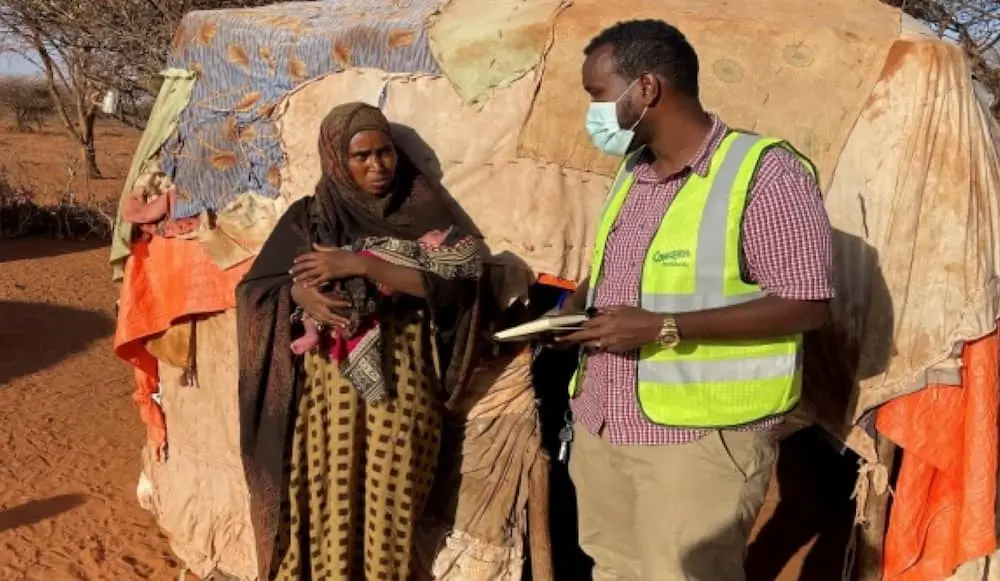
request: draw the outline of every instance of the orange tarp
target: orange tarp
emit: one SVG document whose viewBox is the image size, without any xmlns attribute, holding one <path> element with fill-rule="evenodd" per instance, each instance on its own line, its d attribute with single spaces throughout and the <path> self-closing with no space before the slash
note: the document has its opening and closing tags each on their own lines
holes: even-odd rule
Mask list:
<svg viewBox="0 0 1000 581">
<path fill-rule="evenodd" d="M 251 264 L 251 260 L 224 271 L 215 265 L 199 242 L 170 238 L 154 237 L 149 241 L 134 242 L 125 269 L 114 346 L 115 354 L 133 366 L 137 387 L 133 398 L 147 427 L 149 440 L 158 454 L 166 442 L 166 431 L 162 411 L 152 399 L 157 390 L 159 379 L 157 359 L 147 350 L 146 343 L 186 317 L 214 313 L 235 307 L 235 287 Z"/>
<path fill-rule="evenodd" d="M 998 547 L 994 521 L 997 486 L 998 436 L 997 418 L 998 396 L 998 352 L 1000 341 L 996 333 L 965 345 L 963 355 L 962 386 L 932 385 L 921 391 L 890 401 L 878 410 L 876 428 L 904 450 L 884 550 L 884 580 L 889 581 L 938 581 L 951 576 L 960 565 L 991 554 Z"/>
</svg>

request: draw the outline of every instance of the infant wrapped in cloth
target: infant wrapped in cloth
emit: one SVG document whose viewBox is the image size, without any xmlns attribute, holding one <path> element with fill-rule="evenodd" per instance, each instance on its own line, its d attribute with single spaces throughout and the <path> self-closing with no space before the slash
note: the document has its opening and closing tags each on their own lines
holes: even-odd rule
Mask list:
<svg viewBox="0 0 1000 581">
<path fill-rule="evenodd" d="M 296 318 L 301 318 L 304 334 L 292 342 L 290 349 L 299 356 L 328 344 L 330 356 L 339 363 L 341 372 L 361 393 L 366 400 L 376 402 L 387 396 L 381 376 L 381 336 L 377 314 L 380 298 L 391 296 L 394 290 L 360 278 L 331 282 L 328 292 L 351 303 L 352 309 L 347 314 L 351 324 L 343 328 L 328 329 L 298 310 Z M 444 231 L 436 230 L 427 232 L 416 241 L 384 237 L 364 238 L 344 249 L 366 254 L 391 263 L 431 273 L 446 279 L 466 278 L 477 279 L 481 272 L 481 241 L 470 236 L 457 237 L 453 228 Z"/>
</svg>

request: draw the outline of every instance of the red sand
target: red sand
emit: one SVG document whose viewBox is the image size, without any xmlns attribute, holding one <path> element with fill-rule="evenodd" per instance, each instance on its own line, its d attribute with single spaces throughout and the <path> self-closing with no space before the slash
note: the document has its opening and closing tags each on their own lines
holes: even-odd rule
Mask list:
<svg viewBox="0 0 1000 581">
<path fill-rule="evenodd" d="M 135 491 L 143 432 L 129 396 L 132 389 L 130 372 L 111 354 L 112 308 L 117 292 L 107 271 L 107 248 L 39 240 L 1 240 L 0 245 L 0 499 L 0 580 L 13 581 L 177 579 L 177 564 L 151 517 L 136 504 Z"/>
</svg>

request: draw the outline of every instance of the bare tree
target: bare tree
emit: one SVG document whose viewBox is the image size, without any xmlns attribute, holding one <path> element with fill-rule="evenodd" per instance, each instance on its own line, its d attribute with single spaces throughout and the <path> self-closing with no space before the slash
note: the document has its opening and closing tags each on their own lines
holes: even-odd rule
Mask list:
<svg viewBox="0 0 1000 581">
<path fill-rule="evenodd" d="M 941 37 L 953 39 L 964 49 L 971 62 L 974 75 L 994 96 L 992 114 L 1000 121 L 1000 0 L 882 0 L 887 4 L 900 8 L 909 14 L 928 23 Z"/>
<path fill-rule="evenodd" d="M 49 98 L 45 84 L 36 79 L 16 78 L 0 79 L 0 105 L 4 108 L 13 116 L 18 132 L 28 132 L 40 130 L 45 120 L 53 111 L 53 106 Z"/>
<path fill-rule="evenodd" d="M 6 37 L 18 41 L 19 51 L 38 66 L 43 76 L 49 97 L 66 131 L 78 144 L 89 177 L 101 177 L 97 163 L 95 140 L 95 126 L 103 87 L 93 72 L 100 69 L 103 65 L 98 54 L 84 47 L 75 46 L 64 38 L 53 33 L 31 14 L 21 15 L 4 4 L 0 4 L 0 24 Z"/>
<path fill-rule="evenodd" d="M 43 74 L 57 112 L 67 131 L 80 145 L 82 157 L 91 176 L 99 176 L 94 139 L 94 127 L 100 108 L 99 101 L 107 90 L 117 89 L 126 103 L 141 104 L 141 95 L 154 95 L 158 85 L 157 75 L 164 65 L 173 33 L 183 16 L 189 11 L 270 4 L 269 0 L 0 0 L 0 37 L 15 41 L 34 58 Z M 133 115 L 118 115 L 121 121 L 135 125 L 141 124 L 137 107 Z"/>
</svg>

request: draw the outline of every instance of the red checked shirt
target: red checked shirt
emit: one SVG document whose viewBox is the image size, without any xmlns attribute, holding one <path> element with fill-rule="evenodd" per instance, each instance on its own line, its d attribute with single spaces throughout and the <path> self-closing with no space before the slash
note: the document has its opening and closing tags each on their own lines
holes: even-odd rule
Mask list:
<svg viewBox="0 0 1000 581">
<path fill-rule="evenodd" d="M 743 223 L 743 248 L 746 275 L 767 294 L 793 300 L 820 300 L 832 298 L 834 293 L 831 281 L 832 235 L 829 219 L 817 184 L 802 161 L 786 149 L 773 147 L 764 153 L 752 183 Z M 713 126 L 704 143 L 685 169 L 665 180 L 658 178 L 648 161 L 640 161 L 635 168 L 633 184 L 608 237 L 601 275 L 595 283 L 595 307 L 606 307 L 618 305 L 639 306 L 641 269 L 648 249 L 665 213 L 691 172 L 707 177 L 710 161 L 729 129 L 718 117 L 713 116 Z M 582 388 L 570 405 L 576 421 L 594 434 L 602 434 L 614 445 L 666 445 L 687 443 L 703 437 L 708 431 L 670 428 L 652 423 L 641 412 L 637 398 L 637 352 L 619 353 L 600 352 L 589 357 Z M 780 425 L 781 417 L 773 417 L 738 428 L 744 430 L 770 430 Z"/>
</svg>

